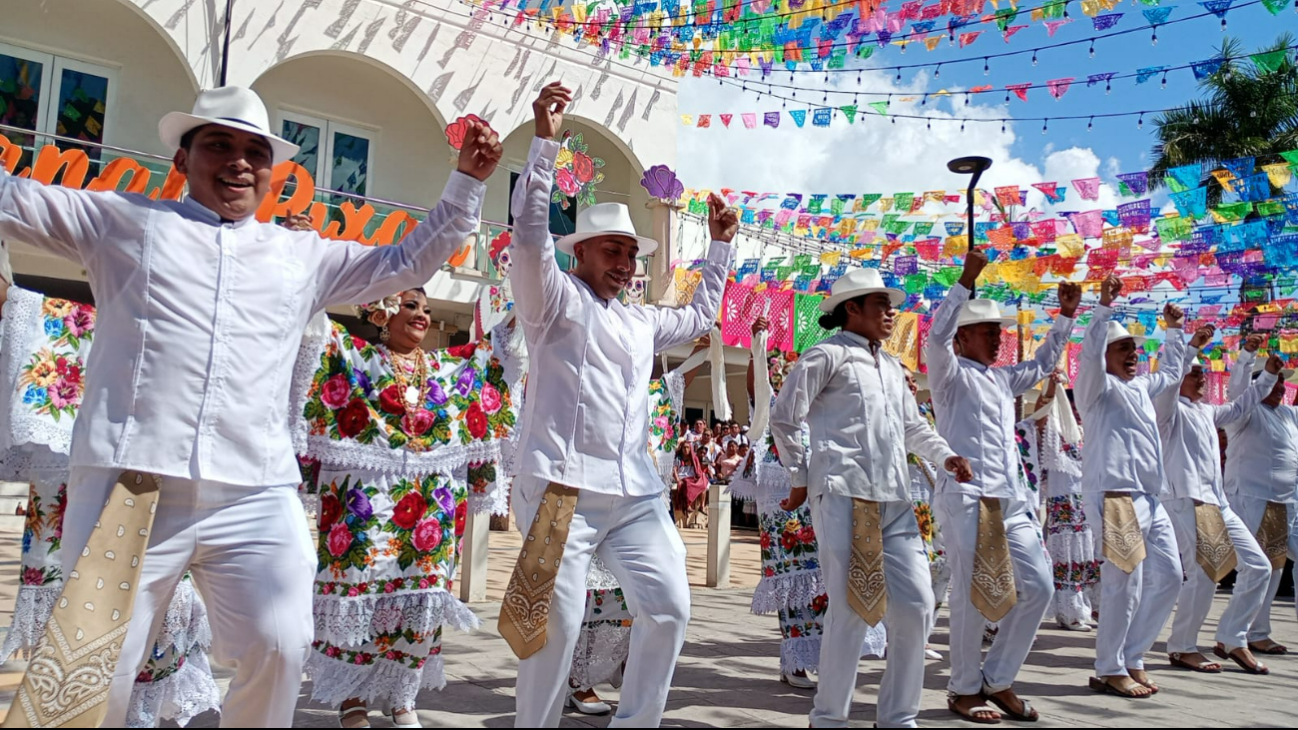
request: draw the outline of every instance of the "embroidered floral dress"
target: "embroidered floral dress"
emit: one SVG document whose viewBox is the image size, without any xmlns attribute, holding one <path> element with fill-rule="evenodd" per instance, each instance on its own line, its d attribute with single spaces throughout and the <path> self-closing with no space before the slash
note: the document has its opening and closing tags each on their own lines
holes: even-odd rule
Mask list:
<svg viewBox="0 0 1298 730">
<path fill-rule="evenodd" d="M 1094 533 L 1086 518 L 1081 492 L 1082 459 L 1081 445 L 1065 443 L 1049 421 L 1043 432 L 1039 434 L 1035 421 L 1025 421 L 1016 425 L 1016 435 L 1022 447 L 1024 468 L 1030 481 L 1038 482 L 1046 512 L 1045 541 L 1052 564 L 1055 584 L 1054 605 L 1057 620 L 1062 624 L 1088 623 L 1099 600 L 1100 556 Z"/>
<path fill-rule="evenodd" d="M 305 338 L 294 383 L 301 419 L 296 435 L 299 454 L 314 462 L 319 537 L 314 609 L 316 635 L 306 668 L 313 681 L 313 700 L 336 706 L 353 697 L 386 708 L 412 708 L 419 690 L 446 685 L 440 646 L 443 625 L 469 631 L 479 620 L 451 593 L 461 540 L 470 505 L 464 475 L 468 463 L 492 463 L 500 457 L 499 444 L 515 426 L 515 413 L 501 364 L 494 358 L 489 337 L 477 344 L 426 353 L 423 366 L 407 371 L 380 346 L 372 345 L 334 325 L 323 339 Z"/>
<path fill-rule="evenodd" d="M 936 465 L 913 454 L 908 454 L 907 460 L 910 479 L 910 493 L 920 533 L 929 562 L 934 593 L 939 606 L 944 602 L 950 580 L 950 569 L 942 540 L 940 527 L 936 520 L 931 504 L 935 489 L 935 482 L 938 473 Z M 918 404 L 921 413 L 933 424 L 932 404 L 929 400 Z"/>
<path fill-rule="evenodd" d="M 13 621 L 0 653 L 0 663 L 32 649 L 40 638 L 63 585 L 61 540 L 69 469 L 68 462 L 72 430 L 82 399 L 86 363 L 94 338 L 95 312 L 91 306 L 43 296 L 11 286 L 0 327 L 0 419 L 0 479 L 29 482 L 29 494 L 23 538 L 20 579 Z M 205 654 L 210 642 L 210 629 L 202 602 L 187 575 L 174 592 L 160 635 L 134 687 L 127 722 L 130 727 L 155 727 L 161 719 L 186 724 L 195 716 L 219 707 L 219 694 Z"/>
<path fill-rule="evenodd" d="M 828 606 L 828 598 L 820 570 L 817 545 L 810 508 L 805 504 L 792 512 L 781 509 L 780 502 L 790 494 L 791 483 L 786 469 L 781 465 L 773 438 L 768 431 L 755 440 L 751 458 L 733 475 L 730 489 L 735 498 L 755 500 L 759 519 L 762 574 L 753 597 L 751 610 L 755 614 L 777 613 L 782 636 L 780 655 L 782 673 L 815 672 L 819 662 L 824 616 Z M 862 656 L 883 656 L 886 645 L 886 630 L 882 622 L 868 631 L 862 650 Z M 792 365 L 793 358 L 772 357 L 771 361 L 780 367 L 771 371 L 772 387 L 776 392 L 783 379 L 784 369 Z M 810 436 L 804 425 L 803 438 Z"/>
</svg>

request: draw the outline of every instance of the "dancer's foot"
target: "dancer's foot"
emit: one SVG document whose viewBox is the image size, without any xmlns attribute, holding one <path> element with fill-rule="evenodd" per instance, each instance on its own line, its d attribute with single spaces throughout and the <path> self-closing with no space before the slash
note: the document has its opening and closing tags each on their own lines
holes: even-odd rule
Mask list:
<svg viewBox="0 0 1298 730">
<path fill-rule="evenodd" d="M 955 714 L 968 721 L 980 724 L 997 724 L 1001 722 L 1001 714 L 991 707 L 986 705 L 983 695 L 979 694 L 969 695 L 958 695 L 948 692 L 948 709 Z"/>
<path fill-rule="evenodd" d="M 942 656 L 937 650 L 932 649 L 930 645 L 926 644 L 924 648 L 925 656 L 927 659 L 934 660 L 941 660 Z"/>
<path fill-rule="evenodd" d="M 1149 690 L 1151 694 L 1156 694 L 1161 690 L 1158 686 L 1150 680 L 1146 671 L 1141 669 L 1128 668 L 1128 675 L 1131 679 Z"/>
<path fill-rule="evenodd" d="M 999 692 L 991 693 L 984 692 L 986 699 L 999 708 L 1001 712 L 1011 720 L 1023 722 L 1036 722 L 1039 718 L 1039 713 L 1031 706 L 1029 702 L 1018 697 L 1013 690 L 1008 688 Z"/>
<path fill-rule="evenodd" d="M 591 689 L 582 690 L 578 689 L 570 689 L 570 693 L 567 699 L 567 705 L 583 715 L 602 715 L 609 714 L 613 709 L 606 703 Z"/>
<path fill-rule="evenodd" d="M 816 685 L 807 675 L 805 671 L 798 671 L 790 673 L 782 673 L 780 677 L 780 681 L 796 689 L 814 689 Z"/>
<path fill-rule="evenodd" d="M 1248 648 L 1253 652 L 1268 655 L 1284 655 L 1288 653 L 1287 647 L 1276 642 L 1268 638 L 1260 641 L 1252 641 L 1248 642 Z"/>
<path fill-rule="evenodd" d="M 1241 647 L 1227 651 L 1223 643 L 1217 643 L 1213 654 L 1224 659 L 1229 659 L 1246 672 L 1255 675 L 1269 675 L 1269 669 L 1255 657 L 1248 647 Z"/>
<path fill-rule="evenodd" d="M 339 710 L 339 727 L 349 729 L 371 727 L 368 717 L 368 709 L 364 701 L 354 699 L 343 702 Z"/>
<path fill-rule="evenodd" d="M 1093 629 L 1089 624 L 1079 619 L 1067 620 L 1062 617 L 1057 617 L 1057 622 L 1060 628 L 1068 631 L 1083 632 L 1088 632 Z"/>
<path fill-rule="evenodd" d="M 390 714 L 394 726 L 400 728 L 421 728 L 423 727 L 418 717 L 413 708 L 404 708 L 402 709 L 393 709 Z"/>
<path fill-rule="evenodd" d="M 1201 673 L 1219 673 L 1223 670 L 1220 664 L 1210 660 L 1200 652 L 1169 652 L 1169 663 L 1173 666 L 1182 668 Z"/>
<path fill-rule="evenodd" d="M 1129 677 L 1124 675 L 1114 675 L 1103 677 L 1093 677 L 1088 681 L 1091 689 L 1128 698 L 1146 698 L 1152 695 L 1153 691 Z"/>
</svg>

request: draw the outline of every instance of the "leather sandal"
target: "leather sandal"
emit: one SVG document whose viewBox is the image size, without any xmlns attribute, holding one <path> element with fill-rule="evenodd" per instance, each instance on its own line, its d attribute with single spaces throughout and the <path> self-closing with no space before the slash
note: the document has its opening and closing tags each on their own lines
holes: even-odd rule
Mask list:
<svg viewBox="0 0 1298 730">
<path fill-rule="evenodd" d="M 1248 642 L 1248 647 L 1254 654 L 1275 655 L 1284 655 L 1288 654 L 1287 647 L 1271 640 L 1267 640 L 1254 642 Z M 1267 643 L 1266 647 L 1259 646 Z"/>
<path fill-rule="evenodd" d="M 1214 674 L 1223 672 L 1221 665 L 1216 662 L 1205 661 L 1198 664 L 1195 664 L 1183 658 L 1192 653 L 1171 652 L 1169 655 L 1169 663 L 1174 667 L 1190 670 L 1196 672 Z"/>
<path fill-rule="evenodd" d="M 1091 677 L 1088 682 L 1088 686 L 1093 690 L 1102 693 L 1111 694 L 1130 699 L 1144 699 L 1152 696 L 1152 691 L 1148 694 L 1137 694 L 1129 687 L 1122 687 L 1116 686 L 1108 681 L 1109 678 Z M 1116 676 L 1111 679 L 1125 679 L 1139 686 L 1144 686 L 1129 677 L 1121 676 Z"/>
<path fill-rule="evenodd" d="M 1016 712 L 1008 702 L 994 694 L 984 690 L 983 697 L 997 707 L 1003 716 L 1018 722 L 1037 722 L 1040 718 L 1039 713 L 1033 708 L 1028 700 L 1016 697 L 1021 705 L 1023 712 Z"/>
<path fill-rule="evenodd" d="M 1218 644 L 1213 650 L 1215 655 L 1222 659 L 1227 659 L 1232 661 L 1248 674 L 1257 675 L 1269 675 L 1269 668 L 1260 662 L 1256 661 L 1250 666 L 1238 652 L 1244 651 L 1242 647 L 1227 652 L 1222 644 Z"/>
<path fill-rule="evenodd" d="M 994 708 L 984 704 L 964 710 L 959 709 L 958 701 L 966 696 L 957 695 L 953 693 L 948 693 L 948 710 L 967 721 L 978 724 L 997 724 L 1001 722 L 1000 712 Z M 974 697 L 981 697 L 981 695 L 967 695 Z M 993 717 L 986 717 L 986 715 L 993 715 Z M 977 717 L 980 713 L 983 717 Z"/>
</svg>

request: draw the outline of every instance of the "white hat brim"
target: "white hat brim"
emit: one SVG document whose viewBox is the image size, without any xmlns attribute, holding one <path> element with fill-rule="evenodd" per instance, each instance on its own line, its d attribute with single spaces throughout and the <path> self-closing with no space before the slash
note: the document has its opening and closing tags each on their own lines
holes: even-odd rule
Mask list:
<svg viewBox="0 0 1298 730">
<path fill-rule="evenodd" d="M 964 327 L 988 323 L 996 323 L 1005 326 L 1017 326 L 1018 322 L 1017 317 L 1007 317 L 1001 316 L 999 317 L 982 317 L 963 322 L 958 322 L 957 329 Z"/>
<path fill-rule="evenodd" d="M 174 151 L 180 148 L 181 141 L 186 133 L 199 127 L 211 124 L 222 126 L 258 135 L 266 139 L 272 150 L 273 163 L 277 165 L 282 162 L 292 159 L 299 151 L 300 147 L 282 138 L 243 122 L 236 120 L 197 116 L 182 112 L 171 112 L 164 116 L 159 123 L 158 131 L 163 144 Z"/>
<path fill-rule="evenodd" d="M 576 244 L 598 237 L 609 237 L 630 238 L 635 240 L 640 247 L 636 257 L 643 257 L 652 254 L 658 248 L 658 243 L 655 239 L 634 235 L 619 231 L 595 231 L 570 234 L 558 239 L 555 243 L 556 248 L 561 252 L 573 257 Z"/>
<path fill-rule="evenodd" d="M 1133 339 L 1138 347 L 1143 346 L 1147 339 L 1145 336 L 1129 335 L 1106 341 L 1106 348 L 1115 343 L 1128 339 Z"/>
<path fill-rule="evenodd" d="M 820 303 L 820 312 L 825 313 L 832 313 L 840 303 L 862 296 L 877 293 L 885 293 L 889 294 L 892 306 L 897 307 L 901 306 L 906 300 L 906 294 L 902 290 L 886 287 L 874 287 L 846 291 L 839 294 L 829 296 Z"/>
</svg>

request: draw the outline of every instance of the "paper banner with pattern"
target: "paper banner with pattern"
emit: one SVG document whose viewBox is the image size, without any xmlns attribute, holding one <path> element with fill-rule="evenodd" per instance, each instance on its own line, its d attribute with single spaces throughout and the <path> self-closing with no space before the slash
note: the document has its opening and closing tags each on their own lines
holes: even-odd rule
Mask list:
<svg viewBox="0 0 1298 730">
<path fill-rule="evenodd" d="M 759 316 L 767 316 L 771 327 L 768 337 L 769 347 L 787 351 L 793 349 L 794 343 L 793 311 L 795 293 L 791 290 L 776 290 L 769 288 L 759 291 L 752 287 L 729 281 L 722 301 L 721 314 L 722 339 L 725 345 L 747 348 L 751 346 L 751 326 Z"/>
</svg>

